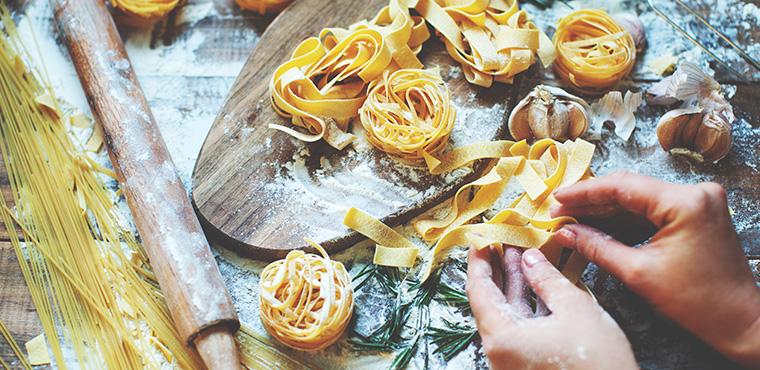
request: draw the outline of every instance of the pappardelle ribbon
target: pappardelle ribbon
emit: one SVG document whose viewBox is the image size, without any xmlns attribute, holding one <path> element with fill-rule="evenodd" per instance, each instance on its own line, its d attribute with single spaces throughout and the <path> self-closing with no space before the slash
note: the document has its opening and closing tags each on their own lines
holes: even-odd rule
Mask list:
<svg viewBox="0 0 760 370">
<path fill-rule="evenodd" d="M 450 202 L 448 212 L 442 219 L 421 218 L 414 222 L 414 227 L 424 240 L 435 243 L 429 258 L 422 270 L 423 281 L 441 264 L 452 249 L 458 246 L 474 245 L 478 248 L 504 244 L 524 248 L 544 248 L 548 259 L 558 266 L 563 249 L 552 243 L 552 234 L 564 224 L 577 222 L 571 217 L 550 217 L 550 207 L 558 203 L 551 194 L 558 188 L 591 177 L 590 166 L 595 146 L 581 139 L 562 143 L 549 139 L 543 139 L 529 146 L 525 141 L 509 144 L 509 154 L 501 156 L 498 161 L 484 176 L 460 188 Z M 353 209 L 345 216 L 344 224 L 378 243 L 375 260 L 381 259 L 385 265 L 409 267 L 414 264 L 416 253 L 413 258 L 408 257 L 409 249 L 416 249 L 413 243 L 366 213 Z M 469 223 L 493 207 L 501 196 L 509 181 L 514 178 L 525 192 L 513 200 L 509 207 L 495 214 L 493 218 L 477 223 Z M 571 255 L 563 272 L 574 282 L 578 280 L 585 262 L 581 257 Z"/>
</svg>

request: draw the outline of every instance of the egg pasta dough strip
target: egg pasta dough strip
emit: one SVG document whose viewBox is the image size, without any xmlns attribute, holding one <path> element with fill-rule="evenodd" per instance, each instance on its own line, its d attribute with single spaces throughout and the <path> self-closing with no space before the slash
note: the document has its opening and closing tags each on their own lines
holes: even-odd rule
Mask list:
<svg viewBox="0 0 760 370">
<path fill-rule="evenodd" d="M 344 225 L 358 232 L 368 238 L 377 243 L 373 260 L 373 264 L 396 267 L 412 267 L 415 263 L 419 250 L 413 243 L 389 227 L 365 212 L 355 208 L 350 208 L 346 214 L 343 221 Z"/>
<path fill-rule="evenodd" d="M 554 64 L 554 71 L 563 81 L 577 91 L 589 94 L 599 94 L 610 89 L 619 81 L 630 73 L 636 61 L 636 47 L 632 36 L 625 30 L 603 10 L 595 9 L 582 9 L 573 12 L 560 20 L 552 40 L 557 49 L 557 57 Z"/>
<path fill-rule="evenodd" d="M 536 60 L 537 54 L 545 67 L 551 64 L 554 58 L 554 49 L 549 38 L 528 20 L 527 14 L 519 8 L 516 0 L 418 0 L 415 8 L 440 34 L 450 56 L 461 64 L 466 78 L 470 83 L 485 87 L 491 86 L 493 82 L 512 83 L 514 76 L 528 69 Z"/>
<path fill-rule="evenodd" d="M 353 294 L 350 277 L 342 263 L 331 260 L 322 247 L 315 243 L 308 241 L 321 255 L 312 254 L 297 250 L 289 252 L 285 259 L 276 261 L 266 266 L 260 275 L 259 286 L 259 295 L 260 317 L 265 329 L 276 339 L 287 346 L 304 351 L 317 351 L 325 348 L 337 341 L 349 324 L 353 309 Z"/>
</svg>

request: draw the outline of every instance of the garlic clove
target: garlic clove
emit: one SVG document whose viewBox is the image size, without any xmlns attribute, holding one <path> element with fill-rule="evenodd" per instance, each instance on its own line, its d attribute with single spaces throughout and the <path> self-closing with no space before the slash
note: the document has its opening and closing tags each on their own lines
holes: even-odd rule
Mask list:
<svg viewBox="0 0 760 370">
<path fill-rule="evenodd" d="M 520 101 L 510 114 L 508 125 L 511 134 L 515 140 L 551 138 L 557 140 L 575 139 L 585 133 L 588 128 L 589 119 L 586 107 L 588 107 L 587 103 L 580 98 L 570 94 L 559 88 L 550 86 L 538 85 L 530 94 Z"/>
<path fill-rule="evenodd" d="M 528 109 L 526 109 L 531 101 L 531 100 L 526 97 L 526 99 L 522 100 L 512 111 L 508 120 L 508 128 L 512 137 L 517 141 L 529 139 L 533 137 L 531 129 L 528 123 Z"/>
<path fill-rule="evenodd" d="M 570 126 L 568 130 L 568 137 L 576 138 L 584 134 L 588 130 L 589 126 L 589 121 L 588 114 L 586 110 L 582 105 L 575 102 L 568 102 L 569 111 L 570 119 Z"/>
<path fill-rule="evenodd" d="M 725 157 L 730 151 L 732 144 L 731 125 L 724 118 L 709 112 L 703 119 L 703 123 L 700 127 L 694 141 L 694 150 L 702 154 L 706 161 L 715 162 Z"/>
<path fill-rule="evenodd" d="M 611 17 L 625 30 L 631 34 L 638 52 L 642 51 L 646 45 L 646 35 L 644 26 L 638 16 L 632 13 L 617 13 Z"/>
<path fill-rule="evenodd" d="M 669 151 L 674 148 L 683 147 L 682 141 L 681 140 L 684 127 L 689 121 L 691 117 L 696 115 L 701 118 L 702 114 L 701 109 L 689 108 L 685 109 L 677 109 L 669 112 L 662 116 L 658 122 L 656 132 L 659 142 L 664 150 Z"/>
</svg>

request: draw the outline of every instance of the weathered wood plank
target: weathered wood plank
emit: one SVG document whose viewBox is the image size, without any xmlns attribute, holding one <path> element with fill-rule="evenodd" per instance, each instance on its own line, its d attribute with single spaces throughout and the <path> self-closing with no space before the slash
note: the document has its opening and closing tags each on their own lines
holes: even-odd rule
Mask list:
<svg viewBox="0 0 760 370">
<path fill-rule="evenodd" d="M 0 318 L 9 329 L 15 339 L 24 351 L 24 343 L 43 332 L 41 324 L 39 320 L 16 257 L 14 250 L 9 242 L 1 241 L 0 246 Z M 0 356 L 10 364 L 16 363 L 16 358 L 8 344 L 0 337 Z"/>
</svg>

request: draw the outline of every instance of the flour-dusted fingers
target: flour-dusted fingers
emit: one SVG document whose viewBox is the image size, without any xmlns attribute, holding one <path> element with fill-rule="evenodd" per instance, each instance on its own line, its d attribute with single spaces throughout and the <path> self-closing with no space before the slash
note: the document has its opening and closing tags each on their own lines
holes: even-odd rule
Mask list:
<svg viewBox="0 0 760 370">
<path fill-rule="evenodd" d="M 569 206 L 560 204 L 551 208 L 550 212 L 552 217 L 568 216 L 575 217 L 606 218 L 620 213 L 622 210 L 620 206 L 616 204 L 595 205 L 583 206 Z"/>
<path fill-rule="evenodd" d="M 466 290 L 474 318 L 475 317 L 478 328 L 482 335 L 493 332 L 495 333 L 502 329 L 508 323 L 511 318 L 509 315 L 500 315 L 499 312 L 508 312 L 512 310 L 508 307 L 506 298 L 502 292 L 493 281 L 493 271 L 491 265 L 491 255 L 490 248 L 484 248 L 478 251 L 474 246 L 469 249 L 467 275 Z"/>
<path fill-rule="evenodd" d="M 530 286 L 539 298 L 545 302 L 550 311 L 554 313 L 571 308 L 576 307 L 579 303 L 583 303 L 588 297 L 559 272 L 545 257 L 541 251 L 537 249 L 528 249 L 523 253 L 522 258 L 523 272 Z"/>
<path fill-rule="evenodd" d="M 606 206 L 617 204 L 623 208 L 646 217 L 656 225 L 660 227 L 672 221 L 676 217 L 679 194 L 685 186 L 667 183 L 651 177 L 627 173 L 614 175 L 601 177 L 582 181 L 570 186 L 557 190 L 553 195 L 563 206 L 576 208 L 594 206 Z"/>
<path fill-rule="evenodd" d="M 590 226 L 577 224 L 565 225 L 557 234 L 556 240 L 564 247 L 574 249 L 584 257 L 625 282 L 632 271 L 637 270 L 638 266 L 642 266 L 646 256 L 642 254 L 641 250 L 635 249 L 620 242 L 608 235 Z"/>
<path fill-rule="evenodd" d="M 504 280 L 503 291 L 506 297 L 508 304 L 520 315 L 524 317 L 528 317 L 532 316 L 532 311 L 528 299 L 528 286 L 523 273 L 521 264 L 522 254 L 520 249 L 514 247 L 510 247 L 505 245 L 502 260 L 504 275 Z"/>
</svg>

